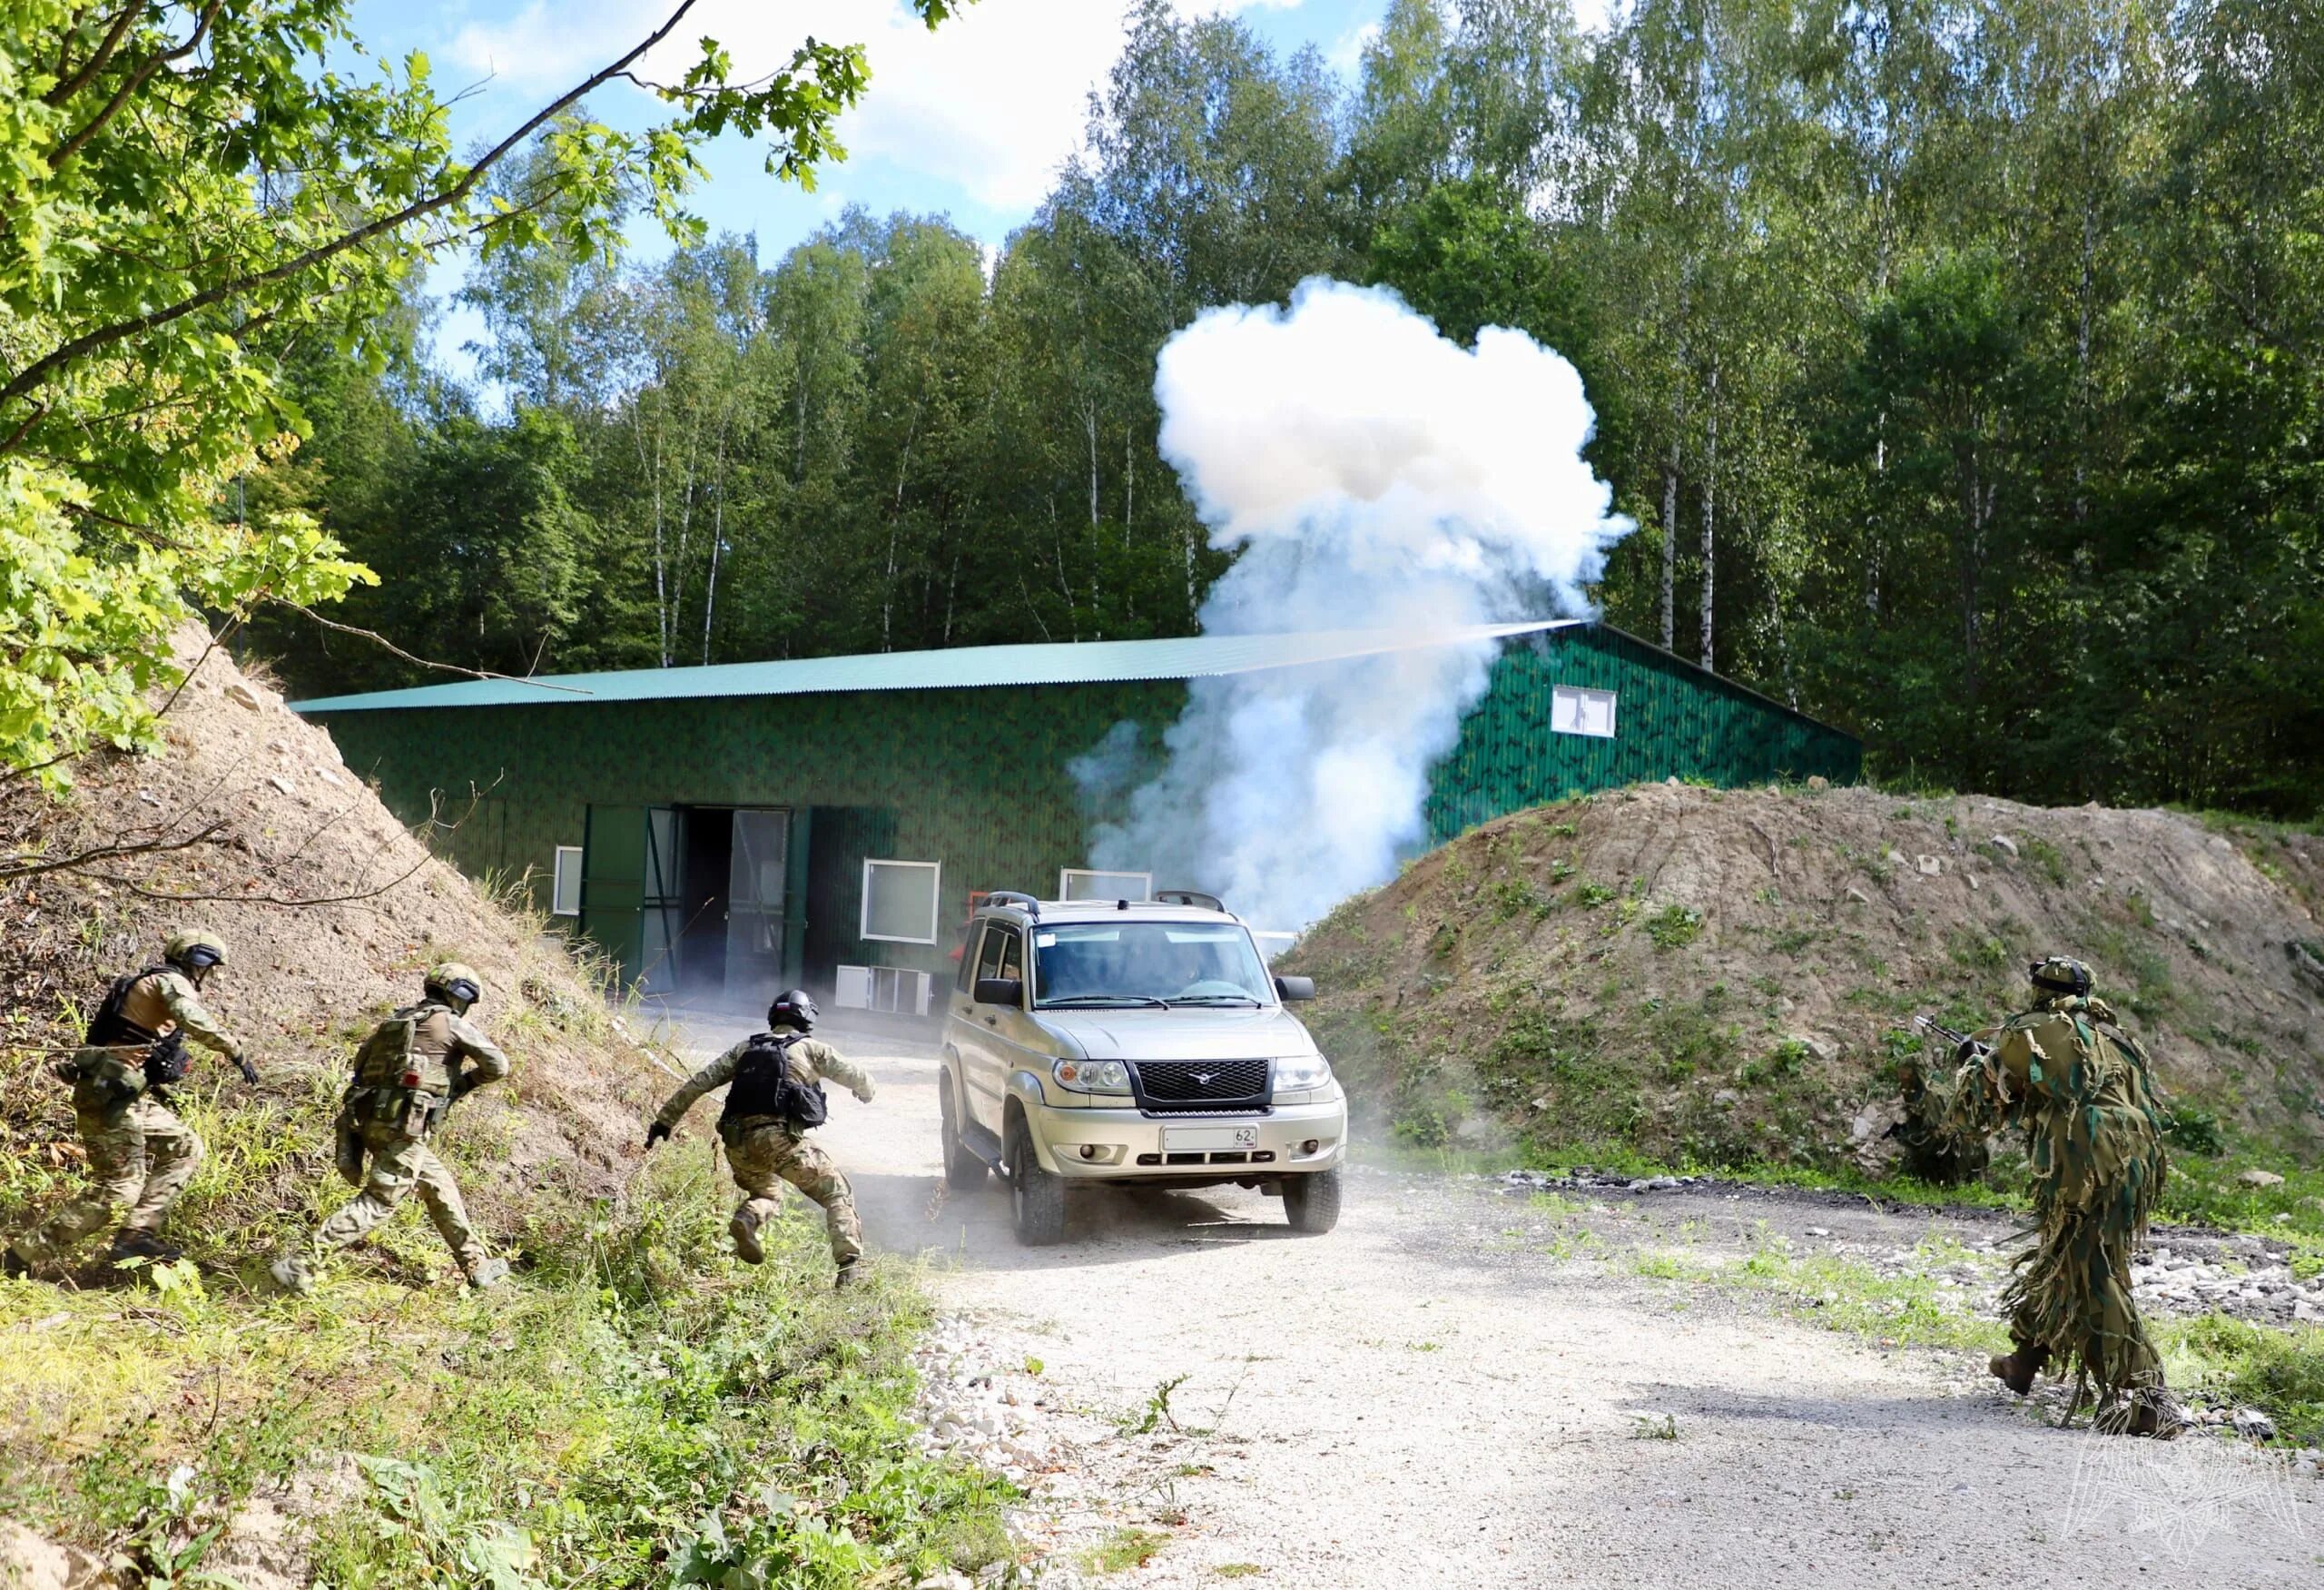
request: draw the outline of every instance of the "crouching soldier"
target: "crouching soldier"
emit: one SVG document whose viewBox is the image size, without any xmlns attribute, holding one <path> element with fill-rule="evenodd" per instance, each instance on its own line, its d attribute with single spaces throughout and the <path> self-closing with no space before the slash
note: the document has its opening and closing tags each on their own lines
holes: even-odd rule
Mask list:
<svg viewBox="0 0 2324 1590">
<path fill-rule="evenodd" d="M 188 929 L 167 940 L 161 963 L 115 979 L 87 1030 L 83 1046 L 53 1070 L 72 1086 L 77 1131 L 86 1151 L 91 1186 L 5 1251 L 5 1273 L 20 1277 L 34 1264 L 59 1259 L 120 1217 L 110 1259 L 176 1259 L 181 1252 L 158 1235 L 168 1210 L 195 1173 L 205 1153 L 201 1139 L 175 1112 L 167 1088 L 187 1075 L 189 1038 L 234 1062 L 253 1086 L 259 1075 L 239 1043 L 214 1020 L 199 997 L 202 983 L 228 960 L 222 937 Z"/>
<path fill-rule="evenodd" d="M 862 1251 L 861 1229 L 849 1184 L 832 1159 L 805 1135 L 827 1118 L 822 1080 L 830 1078 L 848 1086 L 863 1103 L 872 1101 L 875 1088 L 867 1074 L 810 1033 L 819 1012 L 808 993 L 795 990 L 779 996 L 768 1009 L 769 1032 L 745 1039 L 704 1067 L 669 1098 L 646 1132 L 647 1150 L 665 1141 L 700 1096 L 723 1085 L 729 1088 L 718 1126 L 737 1184 L 747 1195 L 729 1225 L 737 1256 L 747 1263 L 761 1263 L 764 1256 L 759 1230 L 779 1208 L 784 1181 L 823 1208 L 840 1289 L 850 1284 Z"/>
<path fill-rule="evenodd" d="M 508 1059 L 467 1015 L 482 994 L 478 975 L 465 964 L 447 962 L 426 974 L 421 1002 L 395 1011 L 360 1046 L 334 1132 L 336 1169 L 360 1193 L 323 1222 L 305 1246 L 284 1252 L 270 1268 L 276 1283 L 298 1293 L 311 1290 L 314 1261 L 362 1238 L 390 1216 L 407 1194 L 415 1190 L 471 1286 L 483 1289 L 507 1279 L 507 1262 L 488 1256 L 470 1224 L 458 1186 L 427 1141 L 451 1104 L 470 1091 L 507 1075 Z"/>
</svg>

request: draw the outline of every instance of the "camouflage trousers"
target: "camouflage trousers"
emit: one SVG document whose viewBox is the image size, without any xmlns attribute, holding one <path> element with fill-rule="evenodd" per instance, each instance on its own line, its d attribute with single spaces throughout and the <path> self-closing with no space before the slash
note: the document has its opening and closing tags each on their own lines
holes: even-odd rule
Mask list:
<svg viewBox="0 0 2324 1590">
<path fill-rule="evenodd" d="M 119 1218 L 122 1232 L 157 1232 L 169 1210 L 193 1176 L 205 1154 L 201 1138 L 165 1104 L 147 1092 L 123 1103 L 94 1109 L 76 1095 L 76 1129 L 87 1155 L 90 1186 L 53 1213 L 37 1230 L 15 1240 L 14 1248 L 25 1261 L 40 1262 L 63 1256 Z"/>
<path fill-rule="evenodd" d="M 312 1250 L 319 1255 L 354 1244 L 390 1217 L 408 1194 L 416 1190 L 435 1226 L 466 1274 L 473 1276 L 487 1256 L 469 1220 L 460 1191 L 448 1169 L 424 1141 L 405 1137 L 399 1128 L 372 1121 L 359 1128 L 369 1166 L 360 1193 L 323 1222 L 312 1239 Z"/>
<path fill-rule="evenodd" d="M 2096 1210 L 2054 1210 L 2044 1216 L 2038 1248 L 2020 1261 L 2020 1271 L 2004 1293 L 2003 1302 L 2011 1311 L 2011 1334 L 2019 1347 L 2040 1346 L 2050 1350 L 2053 1368 L 2063 1375 L 2082 1367 L 2103 1395 L 2163 1387 L 2163 1366 L 2134 1305 L 2129 1267 L 2132 1233 L 2129 1221 L 2110 1217 L 2102 1204 Z"/>
<path fill-rule="evenodd" d="M 842 1267 L 852 1263 L 862 1253 L 861 1228 L 848 1181 L 831 1157 L 817 1145 L 775 1124 L 746 1127 L 724 1137 L 735 1183 L 750 1196 L 736 1210 L 736 1221 L 763 1225 L 779 1210 L 783 1184 L 788 1183 L 822 1208 L 833 1258 Z"/>
</svg>

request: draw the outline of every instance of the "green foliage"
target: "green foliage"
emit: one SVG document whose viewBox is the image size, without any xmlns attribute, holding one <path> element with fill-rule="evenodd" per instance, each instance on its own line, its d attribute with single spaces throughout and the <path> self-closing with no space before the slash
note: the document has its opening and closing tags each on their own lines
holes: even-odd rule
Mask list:
<svg viewBox="0 0 2324 1590">
<path fill-rule="evenodd" d="M 1163 1532 L 1122 1525 L 1114 1528 L 1098 1543 L 1080 1553 L 1080 1565 L 1087 1573 L 1110 1575 L 1142 1567 L 1169 1542 L 1170 1536 Z"/>
<path fill-rule="evenodd" d="M 2220 1155 L 2225 1148 L 2216 1111 L 2191 1106 L 2181 1106 L 2171 1109 L 2165 1124 L 2165 1137 L 2172 1147 L 2191 1152 L 2211 1156 Z"/>
<path fill-rule="evenodd" d="M 1648 936 L 1659 949 L 1667 951 L 1681 948 L 1693 943 L 1699 935 L 1703 923 L 1702 913 L 1691 907 L 1672 904 L 1647 916 L 1643 924 Z"/>
<path fill-rule="evenodd" d="M 2218 1401 L 2258 1407 L 2276 1420 L 2279 1441 L 2288 1446 L 2313 1446 L 2324 1439 L 2324 1336 L 2313 1330 L 2276 1331 L 2219 1313 L 2198 1319 L 2166 1325 L 2158 1334 L 2174 1385 L 2191 1385 Z"/>
</svg>

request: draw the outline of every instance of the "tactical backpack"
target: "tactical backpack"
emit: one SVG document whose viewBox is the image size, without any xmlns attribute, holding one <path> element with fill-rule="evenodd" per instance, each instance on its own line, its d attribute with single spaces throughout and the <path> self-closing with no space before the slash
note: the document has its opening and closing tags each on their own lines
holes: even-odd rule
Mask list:
<svg viewBox="0 0 2324 1590">
<path fill-rule="evenodd" d="M 182 1028 L 173 1028 L 167 1036 L 160 1036 L 126 1017 L 125 1003 L 133 988 L 146 978 L 169 972 L 172 968 L 162 963 L 116 977 L 89 1024 L 84 1039 L 85 1046 L 114 1052 L 127 1064 L 125 1051 L 143 1047 L 143 1070 L 146 1086 L 158 1088 L 182 1081 L 189 1069 Z"/>
<path fill-rule="evenodd" d="M 783 1121 L 795 1135 L 822 1125 L 828 1118 L 828 1102 L 821 1084 L 800 1084 L 788 1065 L 788 1050 L 804 1035 L 763 1032 L 752 1037 L 738 1061 L 719 1122 L 722 1131 L 730 1123 L 752 1117 L 771 1117 Z"/>
<path fill-rule="evenodd" d="M 351 1120 L 389 1125 L 412 1140 L 423 1139 L 447 1103 L 444 1091 L 431 1085 L 417 1046 L 417 1032 L 431 1007 L 424 1004 L 397 1011 L 379 1025 L 356 1051 L 346 1103 Z"/>
</svg>

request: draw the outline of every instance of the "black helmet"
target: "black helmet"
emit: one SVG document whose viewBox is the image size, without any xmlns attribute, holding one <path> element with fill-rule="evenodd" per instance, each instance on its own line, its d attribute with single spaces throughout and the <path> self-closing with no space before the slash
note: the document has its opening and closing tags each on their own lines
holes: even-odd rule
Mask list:
<svg viewBox="0 0 2324 1590">
<path fill-rule="evenodd" d="M 2083 962 L 2065 956 L 2053 955 L 2029 966 L 2029 979 L 2034 987 L 2046 993 L 2083 998 L 2090 994 L 2093 985 L 2093 973 Z"/>
<path fill-rule="evenodd" d="M 817 1005 L 804 990 L 794 989 L 778 996 L 768 1008 L 767 1018 L 771 1029 L 790 1028 L 803 1033 L 811 1032 L 819 1014 Z"/>
</svg>

